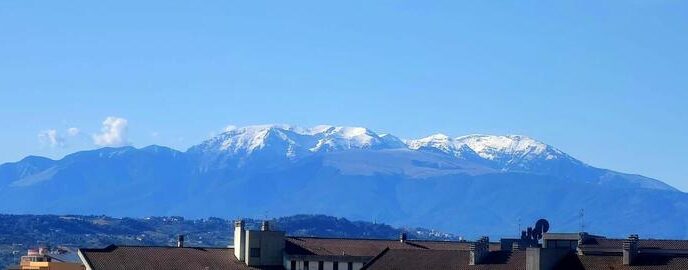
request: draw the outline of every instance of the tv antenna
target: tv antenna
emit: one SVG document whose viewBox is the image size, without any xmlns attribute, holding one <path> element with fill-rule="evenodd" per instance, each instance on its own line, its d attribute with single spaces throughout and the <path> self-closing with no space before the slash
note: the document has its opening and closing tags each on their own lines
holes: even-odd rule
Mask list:
<svg viewBox="0 0 688 270">
<path fill-rule="evenodd" d="M 584 232 L 585 230 L 585 224 L 584 220 L 585 216 L 585 213 L 583 208 L 581 208 L 579 213 L 580 223 L 580 232 Z"/>
</svg>

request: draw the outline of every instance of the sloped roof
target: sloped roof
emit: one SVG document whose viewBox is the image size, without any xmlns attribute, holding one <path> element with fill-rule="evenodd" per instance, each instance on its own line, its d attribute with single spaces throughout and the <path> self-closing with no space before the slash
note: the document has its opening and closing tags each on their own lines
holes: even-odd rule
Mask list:
<svg viewBox="0 0 688 270">
<path fill-rule="evenodd" d="M 420 241 L 408 240 L 404 242 L 397 240 L 373 239 L 326 238 L 310 237 L 287 237 L 286 246 L 286 253 L 292 255 L 348 256 L 374 257 L 387 248 L 392 249 L 411 249 L 444 250 L 468 250 L 470 242 L 442 241 Z"/>
<path fill-rule="evenodd" d="M 439 269 L 456 270 L 476 270 L 481 269 L 504 270 L 522 270 L 526 269 L 525 251 L 491 251 L 480 265 L 469 265 L 469 251 L 459 250 L 425 250 L 413 249 L 399 250 L 387 249 L 382 253 L 371 261 L 364 269 L 369 270 L 396 270 L 400 269 L 411 270 Z"/>
<path fill-rule="evenodd" d="M 561 260 L 554 269 L 567 270 L 629 270 L 633 269 L 638 270 L 669 270 L 688 269 L 688 257 L 684 256 L 676 256 L 656 254 L 639 254 L 632 266 L 622 264 L 622 255 L 586 255 L 580 256 L 572 252 Z"/>
<path fill-rule="evenodd" d="M 651 239 L 640 239 L 637 246 L 641 249 L 656 249 L 679 250 L 688 250 L 688 240 L 673 240 Z M 583 247 L 591 247 L 607 249 L 622 249 L 623 243 L 626 239 L 619 239 L 597 238 L 590 238 L 583 243 Z"/>
<path fill-rule="evenodd" d="M 259 268 L 250 267 L 241 262 L 236 259 L 232 248 L 215 248 L 183 247 L 183 248 L 163 246 L 121 246 L 111 245 L 102 249 L 80 249 L 79 251 L 93 270 L 165 269 L 174 270 L 239 270 L 262 269 L 283 269 L 283 267 Z"/>
</svg>

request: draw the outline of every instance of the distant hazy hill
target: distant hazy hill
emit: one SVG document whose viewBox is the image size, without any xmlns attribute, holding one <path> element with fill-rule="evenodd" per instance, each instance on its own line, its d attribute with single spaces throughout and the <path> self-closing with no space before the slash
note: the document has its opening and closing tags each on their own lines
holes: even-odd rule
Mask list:
<svg viewBox="0 0 688 270">
<path fill-rule="evenodd" d="M 68 215 L 64 216 L 48 215 L 0 215 L 0 269 L 5 269 L 8 265 L 17 263 L 20 256 L 25 254 L 28 248 L 35 248 L 39 245 L 45 245 L 55 249 L 59 246 L 74 251 L 80 247 L 102 247 L 112 244 L 141 245 L 175 245 L 178 234 L 186 235 L 186 245 L 191 246 L 205 246 L 224 247 L 232 244 L 234 220 L 216 218 L 196 219 L 186 219 L 179 217 L 117 218 L 102 216 L 88 216 Z M 403 230 L 388 225 L 357 221 L 350 221 L 346 219 L 320 215 L 295 215 L 271 220 L 271 228 L 287 231 L 289 235 L 300 236 L 310 236 L 395 239 Z M 411 239 L 439 239 L 443 240 L 454 239 L 454 235 L 435 232 L 420 228 L 404 229 Z M 246 224 L 250 228 L 259 228 L 260 220 L 248 219 Z"/>
<path fill-rule="evenodd" d="M 310 128 L 270 125 L 246 127 L 230 130 L 182 152 L 161 146 L 109 148 L 74 153 L 60 160 L 32 157 L 0 166 L 0 212 L 45 214 L 50 213 L 103 214 L 121 216 L 177 215 L 191 218 L 208 217 L 260 216 L 267 212 L 272 216 L 284 216 L 302 213 L 319 213 L 361 220 L 377 220 L 395 225 L 427 227 L 470 237 L 486 234 L 493 236 L 516 235 L 519 226 L 542 217 L 548 218 L 557 231 L 579 231 L 581 222 L 580 210 L 584 209 L 584 224 L 587 231 L 616 236 L 636 233 L 646 237 L 686 238 L 688 231 L 688 196 L 659 180 L 592 167 L 549 145 L 524 136 L 500 136 L 476 135 L 453 137 L 438 134 L 419 139 L 403 140 L 388 134 L 379 134 L 364 128 L 321 126 Z"/>
</svg>

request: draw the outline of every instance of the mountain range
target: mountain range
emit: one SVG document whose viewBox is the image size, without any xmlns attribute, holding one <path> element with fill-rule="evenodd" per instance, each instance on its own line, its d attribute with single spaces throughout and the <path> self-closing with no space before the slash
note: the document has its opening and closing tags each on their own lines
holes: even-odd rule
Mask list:
<svg viewBox="0 0 688 270">
<path fill-rule="evenodd" d="M 356 127 L 319 126 L 308 128 L 284 125 L 263 125 L 234 128 L 189 148 L 184 152 L 161 146 L 106 148 L 73 153 L 59 160 L 30 156 L 20 161 L 0 165 L 0 212 L 19 214 L 98 214 L 139 217 L 154 215 L 175 215 L 193 218 L 216 216 L 230 218 L 237 217 L 284 216 L 296 214 L 326 214 L 360 220 L 378 220 L 398 226 L 422 226 L 472 238 L 479 235 L 516 236 L 519 230 L 538 218 L 548 218 L 556 231 L 586 231 L 614 236 L 636 233 L 646 237 L 687 238 L 688 231 L 688 195 L 656 179 L 594 167 L 574 158 L 555 147 L 525 136 L 511 135 L 504 136 L 474 135 L 455 137 L 438 134 L 418 139 L 403 140 L 390 134 L 379 134 L 369 129 Z"/>
</svg>

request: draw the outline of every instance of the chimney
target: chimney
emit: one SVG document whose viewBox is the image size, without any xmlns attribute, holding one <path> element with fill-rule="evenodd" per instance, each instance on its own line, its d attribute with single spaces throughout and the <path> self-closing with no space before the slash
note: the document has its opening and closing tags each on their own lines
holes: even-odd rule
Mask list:
<svg viewBox="0 0 688 270">
<path fill-rule="evenodd" d="M 512 251 L 521 250 L 525 249 L 525 247 L 522 248 L 522 246 L 520 242 L 522 241 L 518 240 L 512 243 L 511 251 L 512 249 Z"/>
<path fill-rule="evenodd" d="M 400 235 L 400 238 L 399 239 L 401 243 L 405 243 L 407 239 L 407 234 L 404 232 L 403 231 Z"/>
<path fill-rule="evenodd" d="M 182 234 L 178 235 L 177 247 L 181 248 L 184 247 L 184 235 L 180 235 Z"/>
<path fill-rule="evenodd" d="M 245 228 L 245 222 L 241 219 L 235 221 L 234 240 L 234 245 L 233 245 L 235 257 L 240 261 L 244 261 L 246 253 L 245 246 L 246 233 Z"/>
<path fill-rule="evenodd" d="M 639 238 L 637 234 L 633 234 L 628 237 L 628 239 L 624 240 L 622 248 L 623 260 L 623 265 L 633 265 L 635 258 L 638 254 L 638 246 Z"/>
<path fill-rule="evenodd" d="M 267 221 L 263 221 L 261 227 L 261 231 L 270 231 L 269 222 Z"/>
<path fill-rule="evenodd" d="M 578 239 L 577 246 L 576 250 L 578 255 L 584 255 L 583 247 L 586 243 L 589 237 L 588 233 L 584 232 L 580 232 L 579 235 Z"/>
<path fill-rule="evenodd" d="M 470 244 L 470 248 L 469 265 L 477 265 L 481 264 L 484 258 L 488 255 L 489 251 L 489 239 L 487 236 L 483 236 L 477 241 Z"/>
</svg>

